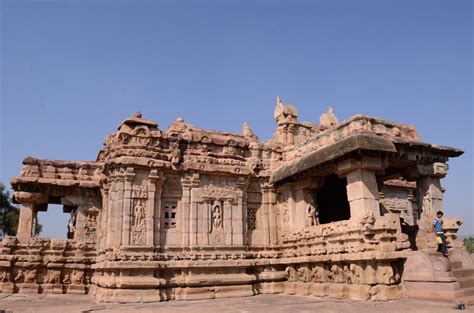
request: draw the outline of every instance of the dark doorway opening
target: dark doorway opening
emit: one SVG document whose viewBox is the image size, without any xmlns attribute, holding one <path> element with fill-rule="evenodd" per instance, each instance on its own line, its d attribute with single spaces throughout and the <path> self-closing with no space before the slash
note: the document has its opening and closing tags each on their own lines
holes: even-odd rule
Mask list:
<svg viewBox="0 0 474 313">
<path fill-rule="evenodd" d="M 347 196 L 346 187 L 347 183 L 346 179 L 342 179 L 335 175 L 330 175 L 325 178 L 323 185 L 316 192 L 316 198 L 319 211 L 319 222 L 322 224 L 350 219 L 350 208 Z"/>
</svg>

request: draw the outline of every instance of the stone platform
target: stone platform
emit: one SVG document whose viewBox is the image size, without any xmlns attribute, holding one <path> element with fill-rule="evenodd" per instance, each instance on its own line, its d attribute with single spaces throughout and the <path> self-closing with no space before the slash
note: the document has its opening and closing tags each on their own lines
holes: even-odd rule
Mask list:
<svg viewBox="0 0 474 313">
<path fill-rule="evenodd" d="M 338 300 L 323 298 L 282 295 L 260 295 L 251 297 L 222 299 L 186 301 L 172 301 L 156 303 L 126 304 L 96 304 L 88 295 L 71 297 L 67 295 L 30 295 L 16 294 L 10 295 L 2 294 L 0 301 L 0 310 L 16 313 L 25 312 L 46 313 L 66 312 L 70 313 L 81 312 L 99 312 L 103 313 L 120 312 L 192 312 L 196 313 L 207 312 L 301 312 L 374 313 L 384 312 L 388 313 L 409 312 L 444 313 L 452 311 L 456 313 L 455 304 L 451 302 L 442 302 L 408 299 L 384 302 L 372 302 L 366 301 L 362 302 L 346 300 Z M 462 312 L 474 312 L 474 306 L 468 308 Z"/>
</svg>

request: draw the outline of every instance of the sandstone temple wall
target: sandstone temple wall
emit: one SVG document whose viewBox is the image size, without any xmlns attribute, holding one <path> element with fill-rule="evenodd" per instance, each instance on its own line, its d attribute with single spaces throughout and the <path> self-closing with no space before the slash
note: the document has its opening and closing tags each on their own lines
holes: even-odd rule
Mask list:
<svg viewBox="0 0 474 313">
<path fill-rule="evenodd" d="M 120 124 L 117 131 L 107 136 L 95 162 L 56 161 L 25 158 L 21 174 L 12 180 L 15 201 L 20 204 L 20 225 L 17 237 L 8 237 L 1 245 L 0 266 L 1 292 L 60 293 L 90 293 L 99 302 L 139 302 L 245 296 L 263 293 L 283 293 L 357 299 L 387 300 L 403 297 L 403 270 L 414 249 L 432 249 L 436 244 L 430 223 L 434 213 L 442 208 L 443 190 L 440 181 L 447 173 L 447 159 L 462 154 L 461 150 L 422 143 L 414 127 L 361 115 L 339 123 L 331 108 L 320 117 L 320 124 L 298 122 L 296 108 L 282 103 L 278 98 L 274 116 L 277 126 L 273 139 L 262 143 L 246 123 L 239 134 L 199 129 L 179 118 L 165 130 L 161 130 L 156 122 L 143 118 L 139 113 Z M 47 210 L 48 204 L 61 204 L 71 217 L 67 226 L 69 240 L 43 239 L 32 236 L 37 212 Z M 452 248 L 461 248 L 455 234 L 462 221 L 447 217 L 445 226 Z M 420 286 L 415 278 L 409 277 L 412 286 Z"/>
</svg>

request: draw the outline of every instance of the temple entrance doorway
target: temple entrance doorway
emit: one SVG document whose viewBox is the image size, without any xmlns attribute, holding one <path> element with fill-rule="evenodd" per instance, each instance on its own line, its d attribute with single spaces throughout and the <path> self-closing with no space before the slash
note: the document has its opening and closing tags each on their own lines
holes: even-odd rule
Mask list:
<svg viewBox="0 0 474 313">
<path fill-rule="evenodd" d="M 325 224 L 327 223 L 350 219 L 350 208 L 348 200 L 346 187 L 347 183 L 346 179 L 342 179 L 333 174 L 326 177 L 322 186 L 316 192 L 316 198 L 319 211 L 319 220 L 320 224 Z"/>
</svg>

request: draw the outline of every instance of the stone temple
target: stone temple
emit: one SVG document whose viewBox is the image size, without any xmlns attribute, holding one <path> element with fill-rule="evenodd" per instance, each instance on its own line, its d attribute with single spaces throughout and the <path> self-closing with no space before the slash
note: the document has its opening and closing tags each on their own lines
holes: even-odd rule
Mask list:
<svg viewBox="0 0 474 313">
<path fill-rule="evenodd" d="M 19 228 L 17 237 L 6 237 L 0 245 L 0 293 L 46 293 L 89 294 L 98 302 L 144 302 L 250 296 L 258 294 L 281 293 L 361 300 L 387 300 L 405 297 L 474 301 L 474 262 L 455 235 L 461 223 L 459 218 L 445 216 L 443 224 L 450 246 L 448 259 L 436 252 L 437 243 L 432 228 L 435 212 L 443 209 L 443 187 L 439 180 L 447 174 L 447 160 L 462 155 L 462 150 L 423 142 L 413 126 L 361 115 L 339 122 L 330 107 L 320 118 L 319 124 L 298 121 L 296 108 L 277 99 L 274 115 L 276 129 L 272 139 L 261 143 L 246 122 L 240 134 L 196 128 L 180 117 L 165 130 L 160 129 L 155 121 L 143 118 L 139 112 L 123 121 L 115 132 L 106 137 L 95 161 L 85 162 L 48 160 L 31 157 L 24 158 L 21 173 L 11 181 L 15 203 L 21 204 Z M 70 217 L 67 227 L 68 239 L 37 238 L 32 235 L 38 212 L 47 210 L 49 204 L 60 204 Z"/>
</svg>

